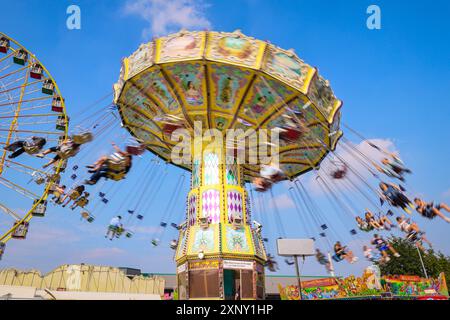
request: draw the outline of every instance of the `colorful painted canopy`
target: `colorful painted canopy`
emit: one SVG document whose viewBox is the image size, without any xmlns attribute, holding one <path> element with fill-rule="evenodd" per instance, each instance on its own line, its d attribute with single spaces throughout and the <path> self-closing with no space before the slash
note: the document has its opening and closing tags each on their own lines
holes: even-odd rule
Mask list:
<svg viewBox="0 0 450 320">
<path fill-rule="evenodd" d="M 165 132 L 168 126 L 167 119 L 179 119 L 191 131 L 194 121 L 201 121 L 204 128 L 216 128 L 220 130 L 232 128 L 243 129 L 268 129 L 284 127 L 290 116 L 298 118 L 309 129 L 297 139 L 281 141 L 280 154 L 281 167 L 290 179 L 301 174 L 317 165 L 336 144 L 342 134 L 339 129 L 341 101 L 337 99 L 327 81 L 318 75 L 317 69 L 306 64 L 291 50 L 284 50 L 267 42 L 248 37 L 237 31 L 232 33 L 220 32 L 179 32 L 142 45 L 129 57 L 124 59 L 119 80 L 114 86 L 115 100 L 126 128 L 137 138 L 145 143 L 149 150 L 169 161 L 172 148 L 176 144 Z M 247 180 L 259 173 L 259 165 L 244 165 L 244 174 Z M 190 165 L 185 165 L 186 169 L 191 170 Z"/>
</svg>

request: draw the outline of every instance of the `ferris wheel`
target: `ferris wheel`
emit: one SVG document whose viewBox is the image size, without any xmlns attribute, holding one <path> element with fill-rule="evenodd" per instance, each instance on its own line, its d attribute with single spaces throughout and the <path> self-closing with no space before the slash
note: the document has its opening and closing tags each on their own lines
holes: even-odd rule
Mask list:
<svg viewBox="0 0 450 320">
<path fill-rule="evenodd" d="M 66 113 L 64 100 L 55 81 L 45 67 L 36 56 L 16 41 L 0 32 L 0 258 L 6 243 L 11 239 L 25 239 L 29 227 L 30 221 L 33 217 L 44 217 L 46 210 L 48 197 L 54 185 L 59 182 L 60 176 L 66 165 L 65 160 L 59 160 L 52 166 L 44 166 L 49 159 L 40 152 L 45 148 L 57 146 L 68 137 L 68 118 Z"/>
</svg>

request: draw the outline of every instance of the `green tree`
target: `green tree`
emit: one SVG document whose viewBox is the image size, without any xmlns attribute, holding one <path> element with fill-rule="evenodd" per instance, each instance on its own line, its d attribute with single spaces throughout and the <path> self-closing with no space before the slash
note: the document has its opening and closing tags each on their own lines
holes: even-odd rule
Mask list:
<svg viewBox="0 0 450 320">
<path fill-rule="evenodd" d="M 425 277 L 422 267 L 417 249 L 412 243 L 402 238 L 396 237 L 392 237 L 388 240 L 394 248 L 399 252 L 401 256 L 397 258 L 392 258 L 389 262 L 378 264 L 382 275 L 416 275 Z M 436 252 L 432 250 L 428 250 L 427 252 L 421 252 L 423 261 L 427 272 L 428 276 L 433 278 L 437 278 L 441 272 L 444 272 L 446 276 L 447 285 L 450 289 L 450 256 L 446 256 L 440 252 Z"/>
</svg>

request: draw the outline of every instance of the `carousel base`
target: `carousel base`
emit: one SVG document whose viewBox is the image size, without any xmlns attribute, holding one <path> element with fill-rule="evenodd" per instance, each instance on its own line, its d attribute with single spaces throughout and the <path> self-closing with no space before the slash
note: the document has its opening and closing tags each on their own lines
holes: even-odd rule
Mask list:
<svg viewBox="0 0 450 320">
<path fill-rule="evenodd" d="M 179 300 L 201 300 L 205 299 L 210 300 L 257 300 L 264 299 L 264 268 L 262 264 L 255 260 L 251 260 L 216 258 L 203 258 L 205 259 L 189 260 L 177 266 L 178 294 Z"/>
</svg>

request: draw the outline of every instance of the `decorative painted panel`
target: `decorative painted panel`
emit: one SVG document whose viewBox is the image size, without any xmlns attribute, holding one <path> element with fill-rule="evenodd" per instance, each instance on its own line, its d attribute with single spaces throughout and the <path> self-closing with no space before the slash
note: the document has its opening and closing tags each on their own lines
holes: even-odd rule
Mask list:
<svg viewBox="0 0 450 320">
<path fill-rule="evenodd" d="M 219 157 L 216 153 L 210 152 L 205 152 L 204 156 L 203 165 L 203 173 L 204 181 L 203 185 L 215 185 L 220 183 L 220 172 Z"/>
<path fill-rule="evenodd" d="M 217 61 L 225 61 L 254 68 L 258 66 L 261 60 L 266 43 L 243 35 L 239 32 L 230 33 L 220 32 L 209 32 L 208 45 L 206 58 Z"/>
<path fill-rule="evenodd" d="M 159 42 L 159 47 L 160 51 L 158 54 L 158 63 L 162 63 L 170 61 L 191 60 L 195 59 L 199 59 L 202 57 L 204 44 L 205 34 L 202 32 L 191 32 L 187 33 L 183 32 L 179 32 L 160 39 Z"/>
<path fill-rule="evenodd" d="M 199 186 L 200 184 L 200 159 L 195 159 L 193 160 L 192 169 L 192 188 L 195 188 Z"/>
<path fill-rule="evenodd" d="M 284 101 L 295 94 L 295 91 L 289 89 L 279 82 L 260 76 L 257 79 L 252 87 L 251 91 L 242 108 L 241 113 L 242 116 L 252 120 L 258 120 L 270 111 L 271 112 L 275 111 L 283 106 Z"/>
<path fill-rule="evenodd" d="M 188 203 L 188 222 L 189 226 L 191 226 L 195 224 L 197 219 L 197 194 L 192 194 L 189 196 Z"/>
<path fill-rule="evenodd" d="M 229 190 L 231 191 L 227 191 L 227 208 L 228 222 L 232 223 L 232 216 L 242 217 L 243 209 L 243 205 L 242 196 L 240 192 L 235 190 Z"/>
<path fill-rule="evenodd" d="M 324 79 L 320 76 L 315 76 L 312 81 L 309 89 L 308 96 L 317 108 L 328 118 L 332 111 L 337 101 L 329 84 L 329 81 Z"/>
<path fill-rule="evenodd" d="M 304 93 L 306 93 L 307 84 L 314 73 L 314 69 L 312 68 L 297 57 L 294 52 L 283 50 L 274 46 L 269 46 L 267 61 L 264 68 L 268 73 L 294 87 Z"/>
<path fill-rule="evenodd" d="M 203 66 L 199 63 L 181 63 L 173 65 L 167 66 L 166 65 L 165 69 L 171 77 L 176 83 L 183 96 L 188 107 L 196 107 L 203 106 L 205 102 L 204 87 L 204 71 Z"/>
<path fill-rule="evenodd" d="M 213 82 L 211 88 L 215 103 L 213 109 L 224 111 L 228 111 L 234 107 L 237 101 L 239 101 L 244 93 L 246 87 L 251 75 L 250 71 L 233 66 L 220 65 L 216 64 L 211 64 L 210 67 L 211 78 Z"/>
<path fill-rule="evenodd" d="M 226 165 L 226 183 L 229 185 L 239 185 L 238 168 L 235 156 L 234 158 L 233 156 L 234 160 L 228 159 Z M 228 163 L 229 161 L 233 161 L 233 163 Z"/>
<path fill-rule="evenodd" d="M 129 79 L 145 69 L 150 67 L 153 63 L 152 58 L 153 60 L 154 42 L 149 42 L 151 43 L 141 44 L 141 45 L 136 52 L 133 53 L 128 59 L 128 73 Z"/>
<path fill-rule="evenodd" d="M 167 110 L 171 111 L 175 111 L 179 109 L 179 106 L 174 94 L 170 88 L 170 85 L 168 84 L 160 70 L 156 69 L 157 70 L 150 70 L 146 72 L 141 75 L 134 81 L 137 86 L 143 89 L 145 95 L 152 97 L 158 104 Z M 146 96 L 147 102 L 149 100 Z"/>
<path fill-rule="evenodd" d="M 207 190 L 202 193 L 202 217 L 209 217 L 212 224 L 215 224 L 220 222 L 220 204 L 221 206 L 220 197 L 220 193 L 219 191 L 214 189 L 209 189 L 211 190 Z"/>
<path fill-rule="evenodd" d="M 244 228 L 236 229 L 229 225 L 224 225 L 225 236 L 224 251 L 228 253 L 243 253 L 252 254 L 252 246 L 250 242 L 251 240 L 247 233 L 248 229 Z"/>
<path fill-rule="evenodd" d="M 206 254 L 210 253 L 214 253 L 219 251 L 219 232 L 218 225 L 212 225 L 207 229 L 203 229 L 198 226 L 191 227 L 189 235 L 189 244 L 187 252 L 189 254 L 198 254 L 201 250 Z"/>
</svg>

